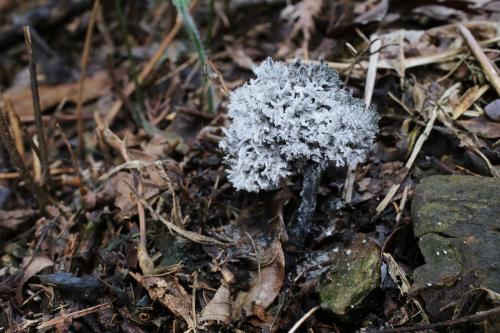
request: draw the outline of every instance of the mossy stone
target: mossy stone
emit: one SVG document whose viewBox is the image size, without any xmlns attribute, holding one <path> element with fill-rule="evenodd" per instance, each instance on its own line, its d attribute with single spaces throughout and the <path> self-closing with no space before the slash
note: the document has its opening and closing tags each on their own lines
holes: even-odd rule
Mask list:
<svg viewBox="0 0 500 333">
<path fill-rule="evenodd" d="M 329 309 L 340 317 L 345 319 L 347 314 L 352 310 L 360 308 L 369 294 L 380 285 L 380 248 L 375 244 L 367 239 L 363 236 L 358 235 L 350 246 L 336 254 L 330 269 L 323 280 L 320 284 L 318 290 L 323 305 Z"/>
</svg>

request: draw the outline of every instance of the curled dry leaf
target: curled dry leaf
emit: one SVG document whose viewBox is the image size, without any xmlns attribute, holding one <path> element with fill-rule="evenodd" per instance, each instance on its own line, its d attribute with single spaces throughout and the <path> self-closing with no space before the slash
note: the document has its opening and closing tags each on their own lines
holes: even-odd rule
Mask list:
<svg viewBox="0 0 500 333">
<path fill-rule="evenodd" d="M 175 278 L 168 276 L 166 278 L 158 277 L 145 277 L 137 273 L 130 272 L 130 275 L 146 289 L 153 300 L 158 301 L 175 315 L 183 318 L 186 322 L 189 328 L 195 328 L 196 326 L 192 318 L 193 318 L 191 311 L 191 297 L 179 283 Z"/>
<path fill-rule="evenodd" d="M 25 283 L 34 276 L 38 273 L 45 268 L 52 266 L 54 264 L 51 259 L 44 255 L 38 255 L 31 260 L 24 271 L 23 277 L 22 278 L 17 285 L 16 290 L 16 300 L 19 305 L 23 303 L 22 289 Z M 28 259 L 30 258 L 25 258 Z"/>
<path fill-rule="evenodd" d="M 257 270 L 249 271 L 251 284 L 249 290 L 242 291 L 238 293 L 233 303 L 232 316 L 233 320 L 238 320 L 245 316 L 248 317 L 253 315 L 257 315 L 256 310 L 262 308 L 267 308 L 276 298 L 282 286 L 285 272 L 285 263 L 283 250 L 281 244 L 278 240 L 274 240 L 272 244 L 260 255 L 263 257 L 272 256 L 275 260 L 265 267 L 261 267 L 260 276 Z"/>
<path fill-rule="evenodd" d="M 143 244 L 138 244 L 137 251 L 139 252 L 137 253 L 139 265 L 143 273 L 143 274 L 148 275 L 152 274 L 154 271 L 154 263 L 152 259 L 149 255 L 146 248 L 145 248 Z"/>
<path fill-rule="evenodd" d="M 231 319 L 231 297 L 229 288 L 227 284 L 223 282 L 216 292 L 214 296 L 210 301 L 203 309 L 201 313 L 199 320 L 201 322 L 208 321 L 212 321 L 221 322 L 226 324 L 230 323 Z"/>
</svg>

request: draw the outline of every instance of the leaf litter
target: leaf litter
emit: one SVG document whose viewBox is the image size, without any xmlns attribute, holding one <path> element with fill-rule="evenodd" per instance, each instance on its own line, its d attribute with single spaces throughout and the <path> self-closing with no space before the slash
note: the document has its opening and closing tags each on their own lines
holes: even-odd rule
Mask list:
<svg viewBox="0 0 500 333">
<path fill-rule="evenodd" d="M 436 174 L 461 174 L 500 177 L 500 129 L 498 125 L 498 22 L 500 12 L 494 1 L 444 1 L 430 7 L 426 1 L 249 1 L 191 1 L 189 9 L 206 49 L 206 68 L 201 68 L 192 43 L 170 2 L 101 1 L 92 12 L 92 1 L 68 1 L 58 22 L 59 3 L 5 1 L 0 1 L 0 44 L 4 45 L 0 59 L 0 109 L 10 130 L 3 132 L 0 154 L 0 330 L 28 331 L 53 329 L 57 331 L 135 332 L 180 331 L 277 332 L 301 329 L 317 332 L 378 331 L 381 327 L 414 328 L 430 326 L 425 304 L 407 292 L 412 283 L 412 271 L 424 262 L 411 230 L 412 218 L 409 210 L 413 187 L 425 176 Z M 339 71 L 340 78 L 357 98 L 368 92 L 380 119 L 376 151 L 346 179 L 347 168 L 328 167 L 320 183 L 314 221 L 304 236 L 303 248 L 289 249 L 287 231 L 291 228 L 300 199 L 301 177 L 288 178 L 278 190 L 256 194 L 236 191 L 228 181 L 219 144 L 229 123 L 227 116 L 228 92 L 252 77 L 250 69 L 269 56 L 277 60 L 323 61 Z M 381 283 L 358 311 L 340 320 L 321 304 L 316 287 L 325 279 L 335 257 L 343 254 L 360 234 L 381 247 Z M 450 307 L 456 312 L 451 321 L 476 315 L 478 310 L 498 308 L 498 294 L 490 290 L 475 290 Z M 33 83 L 27 76 L 29 64 L 21 33 L 12 33 L 22 16 L 31 24 L 35 61 L 39 67 L 40 115 L 32 104 Z M 82 82 L 81 112 L 77 112 L 79 101 L 80 60 L 87 53 L 88 74 Z M 214 113 L 207 113 L 207 82 L 213 91 Z M 95 20 L 89 47 L 84 53 L 85 30 Z M 80 155 L 78 122 L 83 122 L 83 149 Z M 39 145 L 45 141 L 48 161 L 42 161 Z M 36 117 L 40 116 L 46 137 L 41 137 Z M 351 190 L 353 198 L 344 201 L 346 191 Z M 29 173 L 18 169 L 20 160 Z M 373 86 L 365 79 L 372 72 Z M 19 159 L 15 161 L 11 153 L 18 151 Z"/>
</svg>

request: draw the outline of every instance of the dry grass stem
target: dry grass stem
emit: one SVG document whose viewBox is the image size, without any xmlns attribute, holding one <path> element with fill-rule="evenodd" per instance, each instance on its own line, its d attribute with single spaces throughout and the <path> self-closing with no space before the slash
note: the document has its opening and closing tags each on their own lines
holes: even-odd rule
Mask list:
<svg viewBox="0 0 500 333">
<path fill-rule="evenodd" d="M 84 85 L 87 73 L 89 56 L 92 44 L 92 38 L 94 27 L 99 10 L 100 4 L 100 0 L 95 0 L 86 32 L 83 51 L 80 64 L 81 69 L 81 73 L 78 86 L 78 92 L 76 112 L 77 119 L 78 139 L 78 156 L 83 157 L 84 151 L 85 150 L 84 143 L 84 122 L 82 116 L 83 97 Z"/>
<path fill-rule="evenodd" d="M 66 314 L 60 316 L 53 319 L 47 321 L 37 326 L 37 329 L 40 330 L 46 329 L 52 326 L 63 324 L 64 322 L 85 316 L 92 313 L 108 308 L 112 305 L 108 303 L 104 303 L 81 310 Z"/>
<path fill-rule="evenodd" d="M 498 95 L 500 95 L 500 78 L 495 68 L 491 62 L 484 53 L 480 45 L 476 40 L 470 31 L 463 25 L 457 22 L 457 27 L 467 43 L 471 51 L 477 60 L 480 64 L 484 72 L 486 77 L 491 84 L 496 90 Z"/>
<path fill-rule="evenodd" d="M 379 52 L 377 52 L 380 48 L 382 43 L 380 39 L 378 39 L 376 35 L 372 35 L 370 43 L 370 50 L 371 54 L 369 60 L 369 64 L 366 79 L 364 97 L 364 101 L 367 109 L 370 107 L 374 89 L 379 58 Z M 355 178 L 355 172 L 357 165 L 350 164 L 348 167 L 346 180 L 345 183 L 345 203 L 351 203 Z"/>
<path fill-rule="evenodd" d="M 30 30 L 28 26 L 23 27 L 25 40 L 29 63 L 29 68 L 31 87 L 34 115 L 39 145 L 40 158 L 42 173 L 42 187 L 50 183 L 50 176 L 48 172 L 49 165 L 48 164 L 48 156 L 47 145 L 41 110 L 36 65 L 33 55 L 33 51 Z"/>
<path fill-rule="evenodd" d="M 298 320 L 288 332 L 289 333 L 293 333 L 297 331 L 298 329 L 302 324 L 306 320 L 318 310 L 322 307 L 320 306 L 316 306 L 311 309 Z"/>
</svg>

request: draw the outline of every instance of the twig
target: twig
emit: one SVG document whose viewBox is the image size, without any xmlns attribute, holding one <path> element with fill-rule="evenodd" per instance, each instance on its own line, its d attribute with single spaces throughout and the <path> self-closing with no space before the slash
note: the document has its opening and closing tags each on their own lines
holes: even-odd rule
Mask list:
<svg viewBox="0 0 500 333">
<path fill-rule="evenodd" d="M 137 199 L 137 208 L 139 219 L 139 226 L 140 242 L 143 247 L 146 248 L 147 243 L 146 236 L 146 229 L 145 214 L 144 207 L 141 201 Z M 144 186 L 139 176 L 138 179 L 138 193 L 142 198 L 142 196 L 144 192 Z"/>
<path fill-rule="evenodd" d="M 311 309 L 298 320 L 294 325 L 288 332 L 289 333 L 293 333 L 297 331 L 297 330 L 305 320 L 306 320 L 319 309 L 322 307 L 320 306 L 316 306 Z"/>
<path fill-rule="evenodd" d="M 409 172 L 412 167 L 415 160 L 423 145 L 427 139 L 431 131 L 438 116 L 440 107 L 442 103 L 452 95 L 459 85 L 459 83 L 457 83 L 447 89 L 440 98 L 438 102 L 434 106 L 431 111 L 431 116 L 423 132 L 419 137 L 416 142 L 411 154 L 406 163 L 403 170 L 404 178 L 408 175 Z M 385 197 L 376 208 L 376 217 L 379 216 L 392 200 L 397 192 L 401 185 L 401 181 L 400 183 L 392 185 Z"/>
<path fill-rule="evenodd" d="M 96 311 L 108 308 L 111 306 L 109 303 L 104 303 L 81 310 L 74 312 L 62 315 L 45 322 L 37 326 L 37 329 L 40 330 L 59 324 L 67 320 L 71 320 L 85 316 Z"/>
<path fill-rule="evenodd" d="M 395 219 L 396 225 L 398 225 L 404 211 L 404 210 L 407 200 L 410 187 L 408 184 L 404 189 L 403 191 L 403 195 L 398 209 L 399 209 L 399 212 L 397 214 Z"/>
<path fill-rule="evenodd" d="M 81 73 L 79 81 L 76 111 L 77 118 L 78 138 L 78 148 L 77 152 L 79 157 L 83 157 L 84 153 L 84 124 L 82 116 L 83 95 L 84 85 L 85 80 L 87 75 L 88 63 L 92 43 L 92 37 L 95 23 L 97 15 L 99 11 L 100 4 L 100 0 L 95 0 L 88 25 L 85 38 L 83 51 L 80 64 L 81 68 Z"/>
<path fill-rule="evenodd" d="M 29 26 L 23 27 L 29 62 L 29 69 L 34 113 L 35 121 L 39 144 L 40 159 L 42 170 L 42 186 L 49 184 L 50 186 L 50 176 L 48 173 L 48 167 L 49 169 L 48 160 L 47 145 L 42 117 L 38 87 L 38 84 L 36 68 L 36 64 L 33 58 L 33 51 L 31 41 Z"/>
<path fill-rule="evenodd" d="M 180 227 L 169 221 L 156 212 L 153 208 L 144 198 L 140 196 L 136 189 L 131 186 L 127 184 L 131 190 L 137 198 L 143 205 L 143 206 L 147 208 L 154 220 L 160 221 L 166 225 L 168 229 L 176 232 L 187 239 L 197 243 L 215 245 L 225 245 L 224 243 L 210 237 L 206 236 L 190 231 L 183 229 Z"/>
<path fill-rule="evenodd" d="M 477 312 L 477 313 L 459 318 L 441 322 L 431 324 L 423 325 L 419 325 L 408 327 L 393 328 L 380 330 L 374 330 L 368 332 L 370 333 L 399 333 L 420 331 L 431 330 L 442 327 L 451 326 L 455 326 L 461 324 L 482 320 L 494 315 L 500 314 L 500 307 L 496 307 L 489 310 Z"/>
<path fill-rule="evenodd" d="M 378 60 L 379 60 L 379 50 L 381 46 L 381 41 L 376 35 L 372 35 L 371 37 L 369 65 L 366 79 L 364 96 L 364 100 L 367 111 L 370 107 L 373 94 L 376 77 Z M 345 203 L 351 203 L 355 178 L 355 172 L 357 165 L 355 164 L 350 164 L 348 167 L 346 180 L 345 183 Z"/>
<path fill-rule="evenodd" d="M 451 60 L 467 49 L 462 47 L 457 49 L 449 50 L 428 55 L 413 57 L 404 58 L 404 68 L 407 69 Z M 352 62 L 324 62 L 336 70 L 347 70 L 352 66 Z M 377 69 L 392 69 L 397 70 L 394 63 L 392 61 L 385 59 L 380 59 L 377 65 Z M 480 46 L 484 46 L 495 43 L 500 42 L 500 36 L 478 42 Z M 358 64 L 361 70 L 365 70 L 369 67 L 369 63 L 366 61 L 360 61 Z M 309 63 L 313 63 L 317 61 L 308 60 L 303 62 Z"/>
<path fill-rule="evenodd" d="M 500 95 L 500 78 L 497 72 L 494 67 L 490 61 L 486 56 L 482 50 L 480 46 L 474 37 L 468 29 L 460 23 L 457 23 L 457 27 L 467 43 L 471 51 L 477 60 L 480 64 L 488 80 L 496 90 L 498 95 Z"/>
<path fill-rule="evenodd" d="M 432 110 L 432 114 L 423 132 L 420 136 L 417 141 L 410 157 L 405 165 L 405 173 L 407 174 L 411 168 L 420 150 L 427 139 L 433 127 L 438 114 L 436 105 Z M 390 203 L 400 187 L 401 183 L 397 183 L 392 185 L 388 192 L 386 196 L 380 203 L 375 210 L 378 216 L 387 206 Z"/>
<path fill-rule="evenodd" d="M 51 175 L 54 176 L 64 174 L 70 174 L 75 173 L 75 169 L 71 167 L 64 167 L 62 168 L 57 168 L 51 169 L 49 170 Z M 8 180 L 17 179 L 21 177 L 21 173 L 19 172 L 3 172 L 5 173 L 0 173 L 0 180 Z"/>
</svg>

